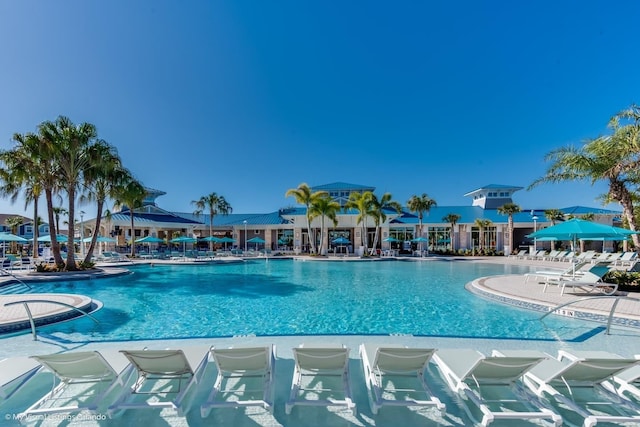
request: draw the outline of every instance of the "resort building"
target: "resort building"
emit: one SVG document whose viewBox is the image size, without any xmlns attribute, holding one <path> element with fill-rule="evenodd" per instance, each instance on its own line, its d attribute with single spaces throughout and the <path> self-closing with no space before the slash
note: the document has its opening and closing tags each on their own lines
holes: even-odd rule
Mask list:
<svg viewBox="0 0 640 427">
<path fill-rule="evenodd" d="M 400 213 L 390 210 L 386 211 L 386 221 L 380 226 L 376 247 L 381 250 L 390 249 L 409 252 L 419 246 L 426 250 L 476 250 L 482 242 L 484 249 L 508 252 L 535 244 L 539 248 L 549 248 L 551 242 L 534 242 L 526 235 L 553 224 L 545 215 L 546 208 L 521 206 L 522 212 L 513 215 L 514 232 L 514 248 L 509 248 L 508 216 L 499 213 L 498 208 L 513 201 L 513 195 L 523 187 L 491 184 L 464 194 L 472 199 L 468 206 L 433 206 L 423 217 L 422 232 L 417 214 L 404 207 Z M 215 215 L 213 219 L 212 235 L 219 238 L 227 237 L 228 246 L 240 249 L 267 249 L 305 253 L 310 248 L 305 207 L 287 207 L 271 213 Z M 203 238 L 209 236 L 209 213 L 198 214 L 166 211 L 157 205 L 156 199 L 167 193 L 148 188 L 148 195 L 141 207 L 133 210 L 133 231 L 131 211 L 126 207 L 101 220 L 98 235 L 116 237 L 118 246 L 125 246 L 134 240 L 149 236 L 170 240 L 178 236 Z M 369 249 L 375 240 L 376 228 L 372 218 L 367 220 L 366 229 L 357 220 L 358 210 L 344 208 L 352 192 L 375 191 L 375 187 L 337 182 L 313 187 L 311 191 L 325 191 L 343 207 L 337 216 L 338 224 L 334 228 L 331 221 L 327 221 L 322 252 L 338 250 L 357 252 L 366 237 Z M 614 225 L 619 221 L 620 212 L 605 209 L 575 206 L 558 209 L 565 215 L 579 217 L 586 215 L 593 221 Z M 94 231 L 96 220 L 84 220 L 82 236 L 90 236 Z M 320 242 L 321 218 L 315 218 L 311 225 L 317 242 Z M 460 218 L 454 223 L 449 223 L 444 218 L 453 213 Z M 615 242 L 603 242 L 610 251 Z M 419 244 L 412 241 L 420 237 L 427 240 Z M 338 238 L 343 238 L 340 244 L 331 243 Z M 477 220 L 483 222 L 482 231 Z M 202 242 L 201 247 L 209 245 Z"/>
</svg>

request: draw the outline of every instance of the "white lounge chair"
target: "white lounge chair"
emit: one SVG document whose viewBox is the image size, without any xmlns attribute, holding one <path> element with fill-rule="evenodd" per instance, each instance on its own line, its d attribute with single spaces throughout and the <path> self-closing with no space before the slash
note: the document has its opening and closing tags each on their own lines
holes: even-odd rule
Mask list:
<svg viewBox="0 0 640 427">
<path fill-rule="evenodd" d="M 636 365 L 615 375 L 611 384 L 610 390 L 621 396 L 627 398 L 633 402 L 640 405 L 640 365 Z M 640 360 L 640 355 L 636 355 L 635 358 Z"/>
<path fill-rule="evenodd" d="M 572 278 L 576 276 L 582 274 L 581 268 L 587 264 L 586 260 L 574 264 L 570 267 L 563 270 L 546 270 L 536 271 L 532 273 L 528 273 L 524 274 L 525 278 L 525 283 L 529 281 L 529 279 L 534 278 L 540 282 L 538 283 L 545 283 L 550 280 L 557 280 L 561 278 Z"/>
<path fill-rule="evenodd" d="M 486 426 L 495 420 L 501 419 L 536 420 L 547 420 L 559 427 L 562 423 L 562 419 L 559 415 L 547 408 L 535 396 L 531 396 L 522 385 L 521 380 L 524 374 L 545 359 L 545 355 L 519 356 L 508 357 L 498 356 L 485 357 L 481 352 L 469 349 L 448 349 L 436 351 L 433 359 L 451 390 L 461 396 L 463 409 L 474 422 Z M 481 415 L 481 420 L 476 416 L 479 410 Z M 471 402 L 474 406 L 470 407 L 467 402 Z"/>
<path fill-rule="evenodd" d="M 620 258 L 613 263 L 615 266 L 628 267 L 630 267 L 629 268 L 633 266 L 637 260 L 637 253 L 635 252 L 624 252 L 620 257 Z"/>
<path fill-rule="evenodd" d="M 275 346 L 262 347 L 217 349 L 212 348 L 210 352 L 218 371 L 217 377 L 214 386 L 205 403 L 201 405 L 201 417 L 206 418 L 213 407 L 221 407 L 262 406 L 271 412 L 273 411 L 273 373 L 275 361 Z M 223 400 L 215 399 L 221 395 Z"/>
<path fill-rule="evenodd" d="M 640 360 L 623 358 L 617 355 L 601 351 L 583 351 L 570 353 L 560 350 L 557 359 L 550 358 L 542 362 L 525 374 L 524 380 L 526 385 L 539 397 L 551 400 L 563 415 L 564 420 L 568 425 L 590 427 L 600 422 L 623 423 L 640 423 L 640 408 L 608 389 L 606 384 L 611 378 L 636 365 L 640 364 Z M 509 356 L 510 352 L 502 352 Z"/>
<path fill-rule="evenodd" d="M 597 290 L 598 291 L 605 295 L 612 295 L 617 292 L 618 284 L 602 282 L 602 279 L 609 270 L 609 268 L 605 266 L 595 266 L 578 277 L 574 278 L 559 278 L 556 282 L 561 289 L 560 295 L 564 295 L 566 288 L 579 288 L 589 293 Z M 549 280 L 545 285 L 544 291 L 546 291 L 548 285 L 554 281 Z"/>
<path fill-rule="evenodd" d="M 30 379 L 39 372 L 42 367 L 40 363 L 32 358 L 24 357 L 17 357 L 0 360 L 0 403 L 9 398 L 16 392 Z"/>
<path fill-rule="evenodd" d="M 433 393 L 426 382 L 424 376 L 425 370 L 435 350 L 423 348 L 410 348 L 399 346 L 387 346 L 383 347 L 361 344 L 360 351 L 368 393 L 370 406 L 373 414 L 377 414 L 379 408 L 385 405 L 394 406 L 417 406 L 434 407 L 444 415 L 446 407 Z"/>
<path fill-rule="evenodd" d="M 586 269 L 582 269 L 573 276 L 565 275 L 561 275 L 556 277 L 548 276 L 544 283 L 543 293 L 547 291 L 549 285 L 558 285 L 561 289 L 561 295 L 563 295 L 566 288 L 569 287 L 586 287 L 590 293 L 593 289 L 602 288 L 607 295 L 612 295 L 617 289 L 617 285 L 613 284 L 607 284 L 600 282 L 609 269 L 608 265 L 599 264 Z M 616 288 L 612 291 L 608 292 L 608 288 Z"/>
<path fill-rule="evenodd" d="M 355 414 L 355 404 L 352 398 L 349 375 L 349 349 L 343 346 L 323 347 L 309 347 L 304 345 L 293 349 L 295 364 L 290 396 L 285 405 L 285 413 L 290 414 L 294 405 L 329 406 L 344 406 L 348 410 Z"/>
<path fill-rule="evenodd" d="M 123 378 L 130 367 L 125 358 L 115 352 L 106 352 L 89 351 L 85 352 L 75 352 L 37 356 L 33 356 L 44 368 L 52 372 L 58 381 L 54 383 L 50 392 L 46 394 L 19 415 L 19 419 L 26 419 L 30 416 L 57 413 L 72 413 L 84 410 L 96 411 L 107 395 L 117 386 L 124 386 Z"/>
<path fill-rule="evenodd" d="M 540 259 L 545 260 L 551 260 L 559 255 L 561 251 L 557 250 L 551 250 L 548 254 L 544 254 Z"/>
<path fill-rule="evenodd" d="M 511 258 L 516 258 L 521 259 L 525 257 L 528 252 L 528 250 L 524 249 L 526 250 L 521 250 L 516 254 L 512 254 L 507 257 Z"/>
<path fill-rule="evenodd" d="M 108 414 L 111 419 L 125 409 L 171 408 L 176 410 L 180 416 L 187 411 L 182 405 L 185 395 L 193 385 L 199 382 L 209 359 L 209 348 L 199 347 L 190 347 L 183 350 L 122 350 L 121 352 L 131 363 L 135 369 L 131 374 L 137 373 L 137 379 L 132 386 L 122 391 L 116 400 L 108 409 Z M 196 366 L 195 371 L 191 366 Z"/>
</svg>

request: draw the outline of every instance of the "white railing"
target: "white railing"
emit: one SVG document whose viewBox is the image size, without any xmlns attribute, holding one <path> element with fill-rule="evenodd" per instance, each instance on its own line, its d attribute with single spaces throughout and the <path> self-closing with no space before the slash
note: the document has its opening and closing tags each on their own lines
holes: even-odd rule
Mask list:
<svg viewBox="0 0 640 427">
<path fill-rule="evenodd" d="M 100 322 L 96 319 L 89 313 L 79 308 L 63 302 L 50 300 L 38 299 L 33 299 L 29 300 L 14 301 L 4 304 L 5 307 L 19 304 L 23 304 L 29 320 L 34 341 L 37 341 L 36 328 L 32 313 L 28 305 L 30 303 L 48 303 L 60 305 L 77 311 L 90 318 L 95 322 L 98 323 Z"/>
</svg>

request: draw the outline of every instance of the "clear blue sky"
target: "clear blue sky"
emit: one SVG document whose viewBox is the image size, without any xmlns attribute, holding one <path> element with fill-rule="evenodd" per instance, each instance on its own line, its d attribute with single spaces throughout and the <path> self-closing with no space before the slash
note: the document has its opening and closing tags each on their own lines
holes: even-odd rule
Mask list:
<svg viewBox="0 0 640 427">
<path fill-rule="evenodd" d="M 638 70 L 638 1 L 489 1 L 428 2 L 424 1 L 188 1 L 0 1 L 0 148 L 10 148 L 12 133 L 34 131 L 39 123 L 64 114 L 76 123 L 87 121 L 96 125 L 101 138 L 116 146 L 125 164 L 145 185 L 168 192 L 157 201 L 168 210 L 193 211 L 190 202 L 212 192 L 225 196 L 237 213 L 269 212 L 295 203 L 283 193 L 303 182 L 319 185 L 337 181 L 376 186 L 378 193 L 389 191 L 403 205 L 412 194 L 427 193 L 441 205 L 470 205 L 464 194 L 488 183 L 527 186 L 545 171 L 544 155 L 553 149 L 605 133 L 610 116 L 640 100 Z M 585 184 L 545 185 L 531 191 L 520 190 L 513 199 L 523 207 L 558 208 L 575 205 L 599 206 L 596 197 L 606 186 Z M 24 213 L 22 202 L 13 205 L 0 200 L 0 212 Z"/>
</svg>

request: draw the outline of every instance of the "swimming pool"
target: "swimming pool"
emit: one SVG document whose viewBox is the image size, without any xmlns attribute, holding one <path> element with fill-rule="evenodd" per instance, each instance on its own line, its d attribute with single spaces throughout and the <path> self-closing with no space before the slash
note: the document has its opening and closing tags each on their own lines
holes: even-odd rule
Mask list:
<svg viewBox="0 0 640 427">
<path fill-rule="evenodd" d="M 509 307 L 474 296 L 464 289 L 465 284 L 478 277 L 500 274 L 517 274 L 529 271 L 529 267 L 461 262 L 299 262 L 288 260 L 257 260 L 239 264 L 219 265 L 144 265 L 131 267 L 134 274 L 106 279 L 44 283 L 34 286 L 33 292 L 52 292 L 85 294 L 104 303 L 104 308 L 93 315 L 99 324 L 85 318 L 37 329 L 40 334 L 53 334 L 78 341 L 107 341 L 259 335 L 403 334 L 440 336 L 530 339 L 550 339 L 562 330 L 571 335 L 583 333 L 594 325 L 575 320 L 550 318 L 541 323 L 539 313 Z"/>
</svg>

